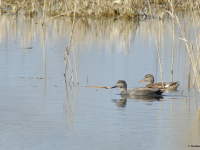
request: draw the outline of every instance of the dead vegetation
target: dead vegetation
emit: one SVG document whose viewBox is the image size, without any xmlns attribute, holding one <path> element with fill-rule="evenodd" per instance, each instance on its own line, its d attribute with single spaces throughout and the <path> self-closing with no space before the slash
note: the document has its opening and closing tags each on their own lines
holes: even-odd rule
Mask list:
<svg viewBox="0 0 200 150">
<path fill-rule="evenodd" d="M 82 17 L 101 18 L 106 17 L 108 18 L 113 17 L 119 19 L 142 19 L 146 19 L 149 15 L 150 17 L 149 2 L 151 7 L 152 11 L 154 17 L 161 18 L 165 17 L 165 10 L 170 11 L 170 5 L 168 0 L 152 0 L 148 1 L 144 0 L 98 0 L 78 0 L 76 5 L 76 9 L 75 16 L 78 17 Z M 33 17 L 37 15 L 43 16 L 44 12 L 46 17 L 53 17 L 59 15 L 71 16 L 72 17 L 74 16 L 74 12 L 75 0 L 17 0 L 0 0 L 0 6 L 1 14 L 5 13 L 16 14 L 20 13 L 28 16 Z M 178 12 L 182 13 L 190 11 L 198 10 L 200 4 L 200 0 L 174 0 L 172 1 L 174 8 L 174 12 Z M 161 15 L 157 12 L 161 12 Z"/>
</svg>

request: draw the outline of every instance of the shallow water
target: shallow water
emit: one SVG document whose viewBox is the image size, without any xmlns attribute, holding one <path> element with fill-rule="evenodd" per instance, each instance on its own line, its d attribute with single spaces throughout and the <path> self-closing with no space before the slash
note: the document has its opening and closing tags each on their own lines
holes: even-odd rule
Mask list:
<svg viewBox="0 0 200 150">
<path fill-rule="evenodd" d="M 69 64 L 67 69 L 66 78 L 63 76 L 65 65 L 64 60 L 64 55 L 69 42 L 72 19 L 58 18 L 46 22 L 44 28 L 39 24 L 34 24 L 41 18 L 36 18 L 30 19 L 23 16 L 17 16 L 2 15 L 0 21 L 0 72 L 1 76 L 0 81 L 0 89 L 1 93 L 0 98 L 0 134 L 1 136 L 0 141 L 1 149 L 11 150 L 52 149 L 67 149 L 74 150 L 93 149 L 98 150 L 121 149 L 125 150 L 134 149 L 190 149 L 188 146 L 199 145 L 200 141 L 199 121 L 200 115 L 200 100 L 197 86 L 192 87 L 193 71 L 191 68 L 191 84 L 188 88 L 189 58 L 184 42 L 180 40 L 181 34 L 177 26 L 175 26 L 175 35 L 173 75 L 173 81 L 180 81 L 180 86 L 177 91 L 164 93 L 162 98 L 151 98 L 147 99 L 139 97 L 130 98 L 120 97 L 120 89 L 110 89 L 88 88 L 82 86 L 114 86 L 119 79 L 124 80 L 128 83 L 128 88 L 141 87 L 147 83 L 139 83 L 143 78 L 145 74 L 153 74 L 157 82 L 161 81 L 160 69 L 152 24 L 148 20 L 137 22 L 132 21 L 104 20 L 96 20 L 80 19 L 76 21 L 73 40 L 75 47 L 76 60 L 78 73 L 78 78 L 80 83 L 77 87 L 76 81 L 73 50 L 71 46 L 70 55 L 70 60 L 74 75 L 74 87 L 72 84 Z M 170 18 L 163 21 L 155 20 L 156 30 L 162 65 L 164 81 L 171 81 L 172 47 L 172 24 Z M 187 38 L 195 43 L 195 37 L 194 24 L 190 16 L 179 17 L 186 33 Z M 197 54 L 194 46 L 195 58 Z M 192 149 L 200 149 L 197 147 Z"/>
</svg>

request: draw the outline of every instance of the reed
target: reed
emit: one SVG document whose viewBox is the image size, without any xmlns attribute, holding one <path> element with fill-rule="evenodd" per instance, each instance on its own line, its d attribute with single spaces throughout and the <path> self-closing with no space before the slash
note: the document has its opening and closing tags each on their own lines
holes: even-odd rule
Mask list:
<svg viewBox="0 0 200 150">
<path fill-rule="evenodd" d="M 161 75 L 162 85 L 164 89 L 163 79 L 163 75 L 161 62 L 159 50 L 157 39 L 155 28 L 155 25 L 153 20 L 153 16 L 151 8 L 150 1 L 148 0 L 150 13 L 151 14 L 151 18 L 153 25 L 154 32 L 156 44 L 158 57 L 159 61 L 159 63 Z"/>
<path fill-rule="evenodd" d="M 195 37 L 196 41 L 194 42 L 196 42 L 197 52 L 196 65 L 196 69 L 198 69 L 198 63 L 199 65 L 199 66 L 200 67 L 200 65 L 198 62 L 200 62 L 200 58 L 199 54 L 200 56 L 200 52 L 199 37 L 197 36 L 197 32 L 195 24 L 194 25 Z M 200 26 L 199 17 L 197 17 L 197 15 L 195 11 L 194 10 L 195 19 L 193 16 L 193 22 L 197 22 L 198 26 Z M 193 88 L 195 84 L 195 83 L 195 76 L 192 82 Z M 199 71 L 200 71 L 200 69 L 199 67 Z M 198 75 L 199 77 L 199 74 Z"/>
<path fill-rule="evenodd" d="M 43 54 L 44 68 L 44 90 L 46 93 L 46 55 L 45 42 L 45 38 L 46 30 L 44 26 L 42 29 L 43 43 Z"/>
<path fill-rule="evenodd" d="M 79 84 L 78 75 L 76 62 L 75 49 L 73 38 L 72 37 L 73 50 L 74 58 L 75 68 L 76 74 L 77 84 Z"/>
<path fill-rule="evenodd" d="M 45 10 L 46 6 L 46 0 L 44 0 L 43 12 L 42 25 L 43 27 L 45 16 L 46 12 L 45 14 L 46 10 L 45 12 L 46 8 Z"/>
<path fill-rule="evenodd" d="M 189 66 L 188 79 L 188 91 L 190 91 L 190 85 L 191 73 L 191 64 L 189 60 Z"/>
<path fill-rule="evenodd" d="M 72 25 L 70 39 L 69 44 L 66 49 L 65 57 L 67 57 L 67 59 L 65 63 L 66 63 L 65 66 L 64 77 L 66 73 L 67 64 L 69 60 L 69 62 L 71 71 L 71 76 L 72 82 L 73 84 L 73 72 L 70 61 L 69 56 L 69 54 L 71 43 L 73 43 L 73 48 L 74 58 L 75 66 L 76 74 L 77 84 L 79 84 L 78 77 L 77 68 L 76 64 L 75 51 L 73 39 L 73 34 L 75 21 L 76 15 L 75 16 L 76 12 L 76 5 L 77 1 L 75 1 L 74 12 L 74 16 Z"/>
<path fill-rule="evenodd" d="M 178 26 L 181 32 L 182 36 L 183 37 L 179 39 L 182 40 L 185 42 L 186 48 L 187 49 L 191 64 L 192 68 L 193 68 L 194 74 L 198 88 L 198 89 L 200 93 L 200 85 L 199 78 L 196 65 L 195 60 L 194 54 L 193 52 L 193 48 L 190 48 L 189 44 L 192 44 L 188 42 L 185 36 L 185 34 L 183 30 L 179 20 L 176 14 L 171 13 L 173 12 L 167 11 L 171 16 L 173 19 L 174 17 L 174 20 Z M 173 7 L 174 7 L 172 2 L 168 0 L 171 8 L 173 9 Z"/>
<path fill-rule="evenodd" d="M 173 71 L 174 57 L 174 37 L 175 33 L 174 24 L 174 18 L 172 18 L 172 59 L 171 72 L 171 82 L 173 82 Z M 173 6 L 171 9 L 173 15 L 174 11 Z M 170 0 L 168 0 L 168 1 L 169 1 Z M 171 0 L 171 1 L 172 1 L 173 0 Z"/>
</svg>

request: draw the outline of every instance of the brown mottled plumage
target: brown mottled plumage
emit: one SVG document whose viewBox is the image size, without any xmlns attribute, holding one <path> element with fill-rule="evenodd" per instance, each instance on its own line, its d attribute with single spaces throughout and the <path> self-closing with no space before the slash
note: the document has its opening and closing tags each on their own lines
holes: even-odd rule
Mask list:
<svg viewBox="0 0 200 150">
<path fill-rule="evenodd" d="M 144 79 L 138 83 L 146 82 L 144 81 L 148 82 L 146 86 L 146 87 L 153 88 L 163 88 L 162 83 L 162 82 L 154 83 L 154 79 L 153 75 L 149 74 L 145 75 Z M 163 82 L 164 87 L 166 90 L 177 90 L 178 86 L 179 88 L 180 83 L 178 82 Z"/>
</svg>

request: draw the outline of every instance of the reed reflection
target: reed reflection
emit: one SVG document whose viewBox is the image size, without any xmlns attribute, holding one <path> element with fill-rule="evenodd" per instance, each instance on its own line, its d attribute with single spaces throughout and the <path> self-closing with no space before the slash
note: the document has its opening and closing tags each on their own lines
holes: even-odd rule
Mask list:
<svg viewBox="0 0 200 150">
<path fill-rule="evenodd" d="M 44 26 L 42 29 L 43 33 L 42 31 L 43 39 L 43 54 L 44 68 L 44 101 L 46 97 L 46 58 L 45 45 L 45 38 L 46 30 Z"/>
<path fill-rule="evenodd" d="M 65 114 L 68 127 L 69 127 L 69 131 L 72 132 L 68 134 L 73 134 L 73 130 L 74 118 L 75 108 L 76 104 L 76 100 L 78 88 L 78 83 L 76 87 L 76 92 L 73 99 L 73 85 L 68 86 L 70 87 L 69 93 L 71 94 L 68 94 L 68 87 L 66 77 L 64 77 L 65 86 L 66 90 L 66 100 L 63 105 L 63 110 Z"/>
</svg>

